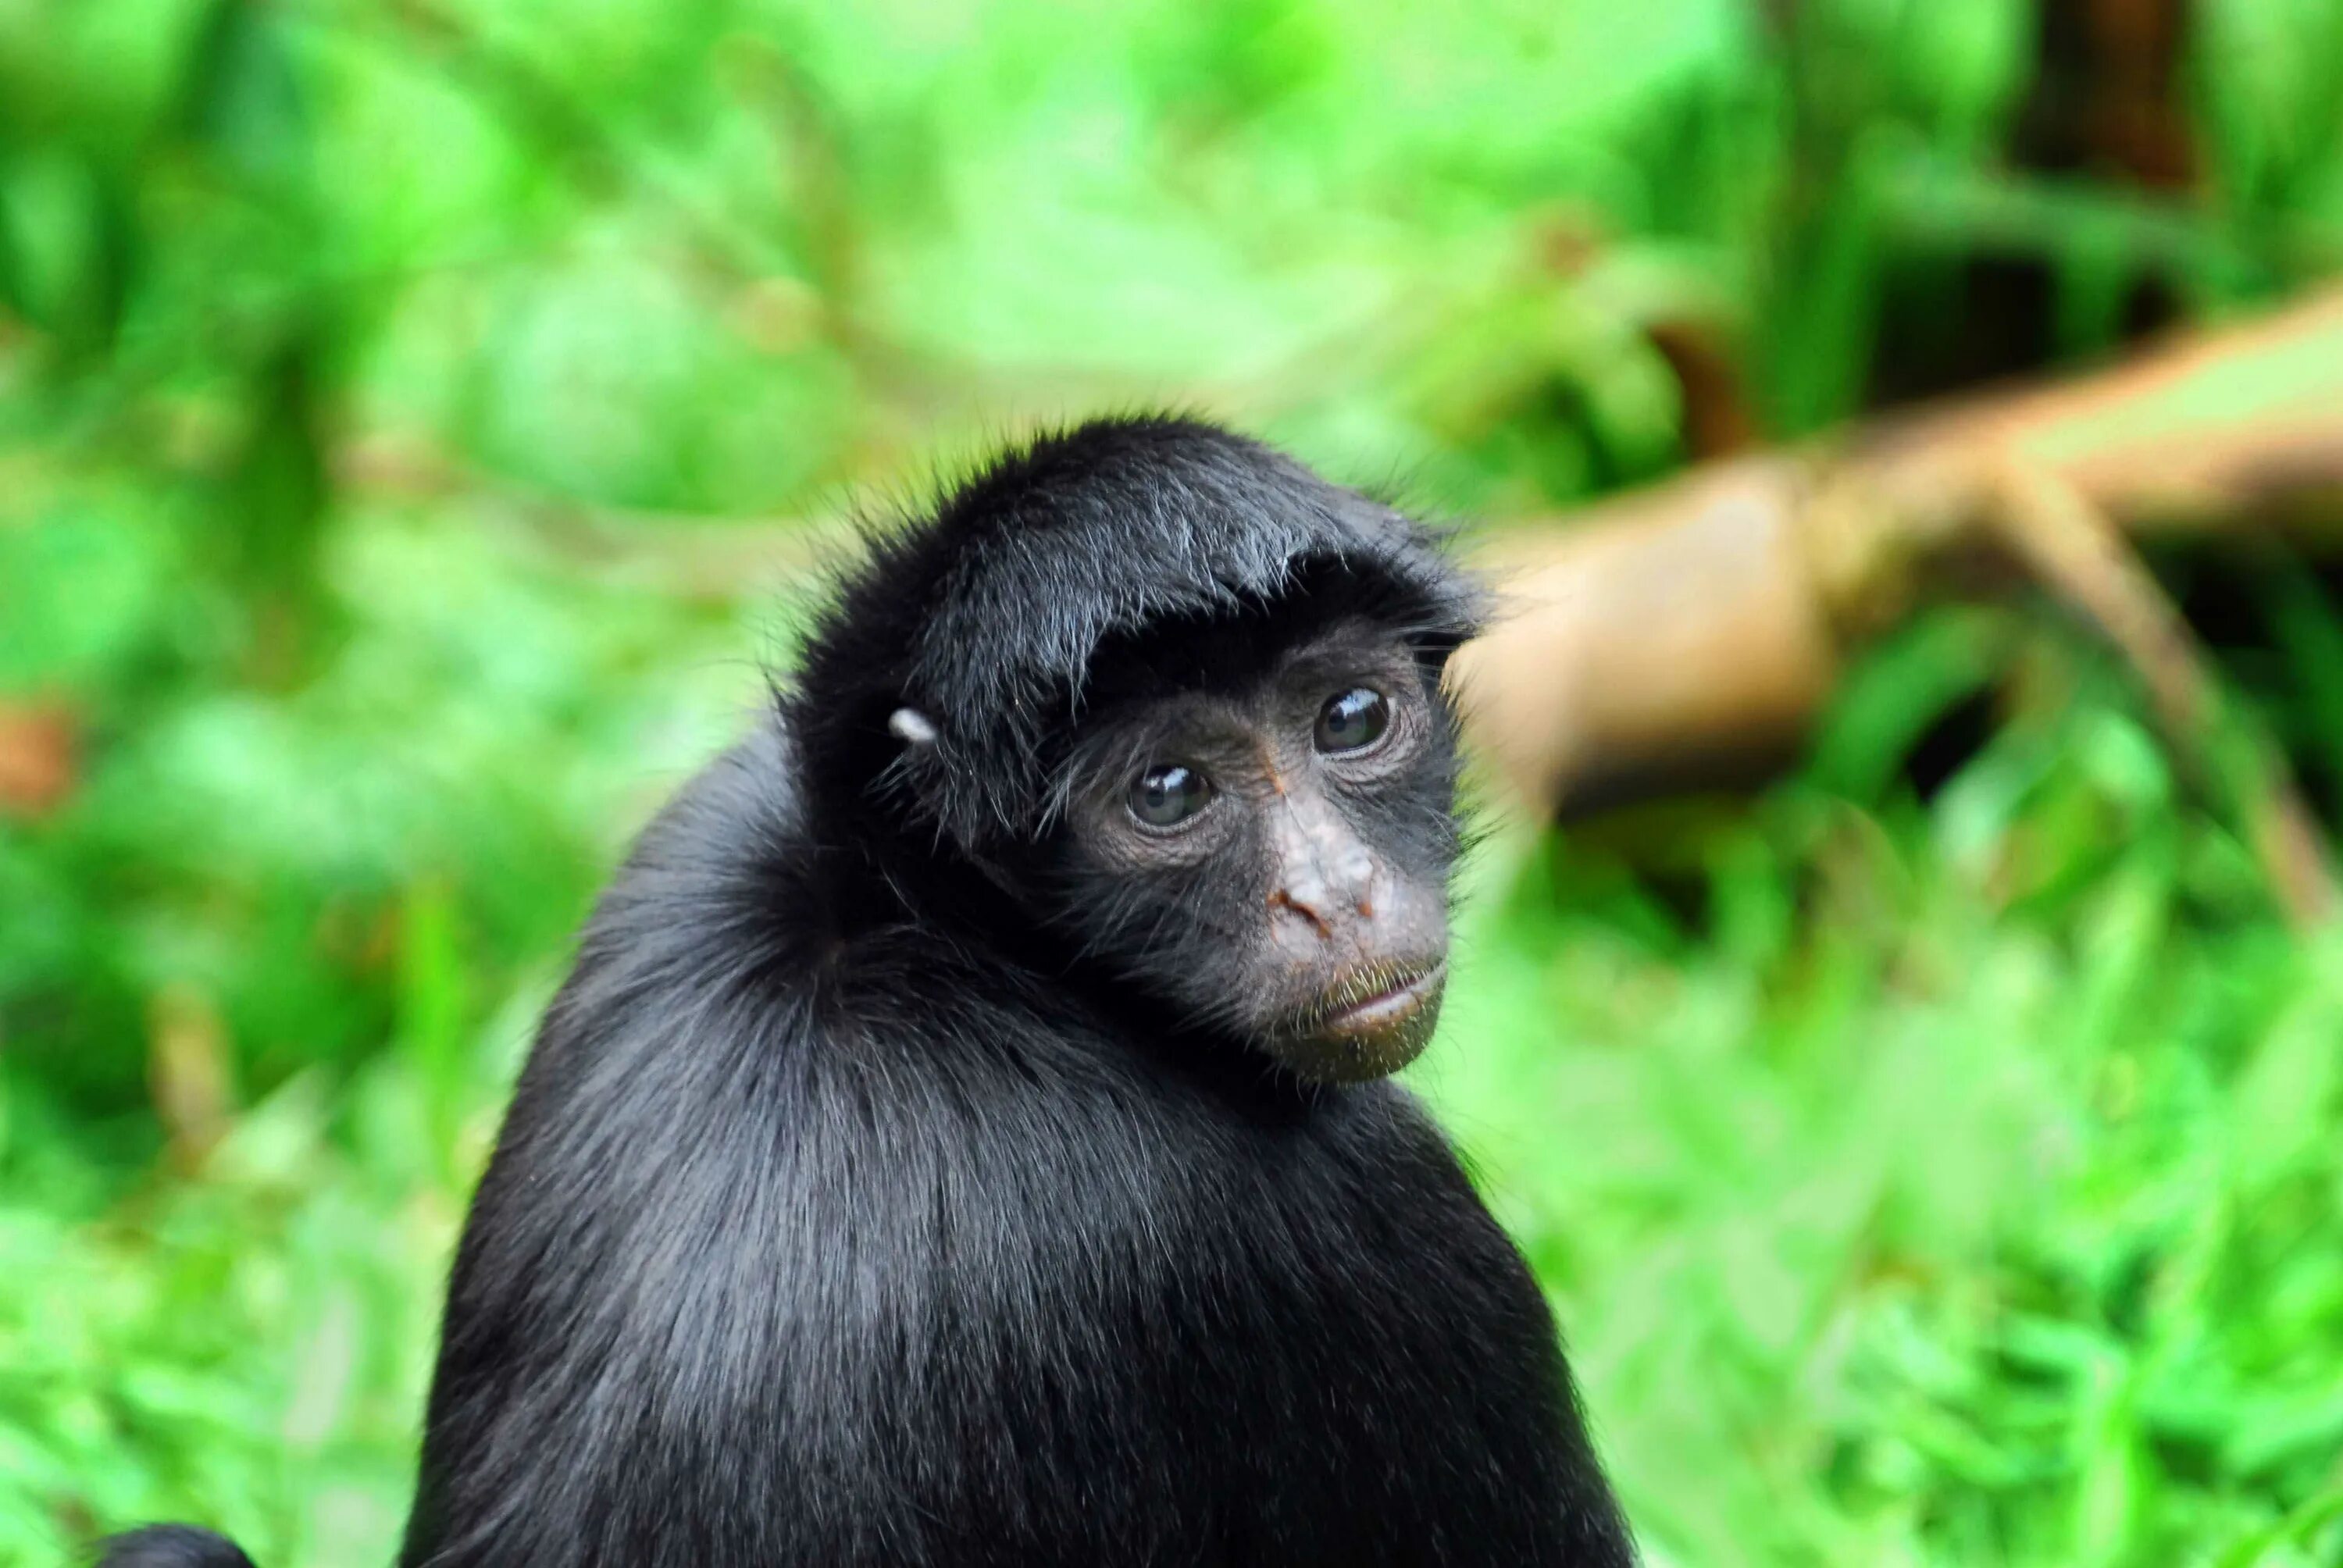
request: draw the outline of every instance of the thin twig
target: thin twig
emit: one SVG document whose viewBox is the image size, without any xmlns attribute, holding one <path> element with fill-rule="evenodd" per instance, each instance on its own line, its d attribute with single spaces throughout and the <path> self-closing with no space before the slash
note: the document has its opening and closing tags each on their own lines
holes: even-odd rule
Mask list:
<svg viewBox="0 0 2343 1568">
<path fill-rule="evenodd" d="M 2247 839 L 2287 916 L 2300 928 L 2324 924 L 2341 908 L 2331 851 L 2278 747 L 2227 701 L 2211 661 L 2116 522 L 2073 482 L 2036 464 L 2008 459 L 1997 469 L 1986 524 L 2015 562 L 2116 650 L 2138 678 L 2155 721 L 2187 777 L 2237 814 Z"/>
</svg>

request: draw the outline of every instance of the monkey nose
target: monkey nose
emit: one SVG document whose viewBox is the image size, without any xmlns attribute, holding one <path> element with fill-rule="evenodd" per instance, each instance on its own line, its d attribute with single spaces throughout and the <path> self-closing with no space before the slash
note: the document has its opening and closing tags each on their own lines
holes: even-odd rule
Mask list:
<svg viewBox="0 0 2343 1568">
<path fill-rule="evenodd" d="M 1282 924 L 1305 928 L 1322 940 L 1331 940 L 1342 926 L 1372 919 L 1374 911 L 1371 892 L 1371 867 L 1360 867 L 1357 874 L 1335 878 L 1317 875 L 1289 878 L 1269 896 L 1272 912 L 1286 917 Z"/>
<path fill-rule="evenodd" d="M 1291 801 L 1276 826 L 1273 854 L 1279 873 L 1268 900 L 1274 926 L 1297 937 L 1306 930 L 1323 943 L 1342 930 L 1372 918 L 1375 862 L 1364 845 L 1344 831 L 1322 805 Z"/>
<path fill-rule="evenodd" d="M 1289 918 L 1282 923 L 1288 927 L 1299 924 L 1307 928 L 1322 940 L 1332 936 L 1334 900 L 1328 896 L 1322 883 L 1295 882 L 1272 892 L 1269 901 L 1272 914 L 1282 914 Z"/>
</svg>

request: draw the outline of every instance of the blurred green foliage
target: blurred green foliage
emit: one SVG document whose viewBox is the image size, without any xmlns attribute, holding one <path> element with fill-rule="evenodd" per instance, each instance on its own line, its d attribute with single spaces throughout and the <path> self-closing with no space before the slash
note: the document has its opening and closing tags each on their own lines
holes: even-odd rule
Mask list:
<svg viewBox="0 0 2343 1568">
<path fill-rule="evenodd" d="M 2343 261 L 2343 2 L 1799 0 L 1422 5 L 1379 0 L 799 4 L 798 0 L 0 0 L 0 775 L 48 780 L 0 808 L 0 1563 L 59 1562 L 87 1531 L 156 1516 L 216 1520 L 281 1568 L 386 1561 L 401 1514 L 446 1251 L 513 1070 L 591 893 L 646 810 L 732 730 L 789 636 L 799 574 L 789 526 L 896 493 L 1031 419 L 1169 399 L 1243 420 L 1354 480 L 1397 476 L 1435 507 L 1495 514 L 1554 506 L 1667 470 L 1735 429 L 1794 437 L 1879 401 L 2106 351 L 2145 325 L 2270 301 Z M 1602 1431 L 1654 1564 L 2318 1564 L 2343 1553 L 2343 947 L 2283 933 L 2247 854 L 2174 780 L 2116 671 L 2021 613 L 1924 622 L 1865 667 L 1800 774 L 1745 811 L 1674 830 L 1661 867 L 1586 839 L 1503 840 L 1484 857 L 1446 1041 L 1421 1074 L 1562 1304 Z M 2264 637 L 2234 668 L 2317 781 L 2343 778 L 2342 620 L 2318 577 L 2280 562 L 2248 585 Z M 1984 703 L 1993 721 L 1941 779 L 1915 775 L 1929 737 Z M 719 519 L 769 519 L 744 553 Z"/>
</svg>

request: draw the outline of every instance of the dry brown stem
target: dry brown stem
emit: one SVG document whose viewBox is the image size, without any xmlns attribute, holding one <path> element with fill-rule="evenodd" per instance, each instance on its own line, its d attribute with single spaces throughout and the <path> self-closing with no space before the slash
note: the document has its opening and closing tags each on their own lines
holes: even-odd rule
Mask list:
<svg viewBox="0 0 2343 1568">
<path fill-rule="evenodd" d="M 1458 676 L 1480 744 L 1527 803 L 1561 814 L 1751 775 L 1795 752 L 1852 648 L 1927 598 L 2006 583 L 2013 538 L 2044 552 L 2044 540 L 2007 526 L 2012 493 L 2067 498 L 2068 513 L 2104 520 L 2100 539 L 2261 528 L 2284 529 L 2310 548 L 2332 548 L 2343 494 L 2343 294 L 2256 323 L 2193 338 L 2132 364 L 2048 387 L 1992 395 L 1804 448 L 1699 470 L 1662 487 L 1500 538 L 1487 551 L 1508 609 L 1498 627 L 1460 656 Z M 2194 702 L 2183 689 L 2207 678 L 2184 633 L 2177 663 L 2159 655 L 2139 668 L 2157 701 Z M 2134 661 L 2177 626 L 2151 617 L 2156 634 L 2126 622 Z M 2117 619 L 2138 614 L 2139 596 L 2097 605 Z M 2036 576 L 2055 563 L 2018 555 L 2017 564 Z M 2280 812 L 2271 830 L 2284 838 L 2294 813 Z M 2136 560 L 2119 580 L 2140 582 Z"/>
<path fill-rule="evenodd" d="M 2024 570 L 2119 653 L 2141 682 L 2150 712 L 2187 779 L 2235 815 L 2279 903 L 2296 924 L 2309 927 L 2332 918 L 2339 904 L 2331 853 L 2281 751 L 2257 731 L 2245 734 L 2243 771 L 2226 765 L 2222 749 L 2223 695 L 2217 677 L 2185 620 L 2116 525 L 2069 480 L 2023 462 L 2008 462 L 1996 479 L 1996 504 L 1987 513 L 1997 538 Z"/>
</svg>

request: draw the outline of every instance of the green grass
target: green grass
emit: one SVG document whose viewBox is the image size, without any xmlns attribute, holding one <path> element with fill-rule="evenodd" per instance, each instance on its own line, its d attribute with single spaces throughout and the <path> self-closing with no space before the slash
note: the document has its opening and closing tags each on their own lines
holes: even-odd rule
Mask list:
<svg viewBox="0 0 2343 1568">
<path fill-rule="evenodd" d="M 1435 510 L 1494 515 L 1560 508 L 1682 464 L 1701 415 L 1664 344 L 1694 344 L 1734 370 L 1736 410 L 1777 437 L 1854 415 L 1880 387 L 1942 382 L 2012 327 L 1975 277 L 2014 267 L 2040 286 L 2009 368 L 2082 364 L 2113 348 L 2139 299 L 2209 319 L 2282 298 L 2343 263 L 2343 0 L 2204 0 L 2170 94 L 2194 162 L 2178 191 L 2022 156 L 2040 114 L 2034 10 L 2017 0 L 1449 5 L 1295 0 L 835 5 L 780 1 L 0 0 L 0 713 L 62 713 L 79 745 L 55 809 L 0 817 L 0 1568 L 59 1563 L 90 1530 L 161 1515 L 220 1522 L 273 1568 L 385 1562 L 401 1517 L 447 1252 L 531 1025 L 591 897 L 637 823 L 737 726 L 794 625 L 806 522 L 885 501 L 1032 419 L 1168 399 L 1243 421 L 1352 480 L 1397 478 Z M 2177 785 L 2117 671 L 2026 608 L 1936 616 L 1866 659 L 1795 773 L 1763 796 L 1545 838 L 1513 824 L 1479 860 L 1448 1025 L 1417 1074 L 1556 1297 L 1603 1438 L 1654 1564 L 2324 1565 L 2343 1562 L 2343 947 L 2287 932 L 2227 818 Z M 2341 816 L 2343 613 L 2302 564 L 2256 562 L 2231 679 Z M 1936 720 L 1977 700 L 1991 734 L 1925 801 L 1906 763 Z M 705 522 L 763 519 L 745 552 Z"/>
<path fill-rule="evenodd" d="M 1836 801 L 1788 799 L 1706 868 L 1720 928 L 1696 941 L 1633 898 L 1573 896 L 1577 872 L 1566 852 L 1539 857 L 1478 935 L 1455 1022 L 1429 1084 L 1564 1311 L 1598 1424 L 1656 1563 L 2057 1563 L 2332 1561 L 2310 1541 L 2343 1496 L 2343 1265 L 2331 1243 L 2343 1219 L 2334 1090 L 2343 999 L 2333 941 L 2301 948 L 2262 923 L 2207 930 L 2170 881 L 2126 864 L 2061 901 L 2052 919 L 2013 917 L 1923 839 L 1898 841 Z"/>
</svg>

